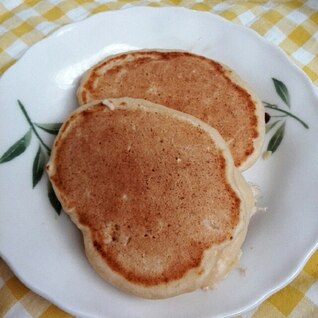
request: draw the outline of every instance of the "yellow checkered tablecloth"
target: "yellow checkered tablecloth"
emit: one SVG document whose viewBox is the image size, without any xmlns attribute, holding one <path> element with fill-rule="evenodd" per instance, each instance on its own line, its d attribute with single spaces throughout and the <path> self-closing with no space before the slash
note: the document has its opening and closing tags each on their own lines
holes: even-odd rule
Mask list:
<svg viewBox="0 0 318 318">
<path fill-rule="evenodd" d="M 271 42 L 281 47 L 310 78 L 318 87 L 318 0 L 300 1 L 228 1 L 198 0 L 192 1 L 184 0 L 129 1 L 123 0 L 116 1 L 104 0 L 93 1 L 89 0 L 51 0 L 47 1 L 31 0 L 1 0 L 0 5 L 0 74 L 12 65 L 30 46 L 46 36 L 62 25 L 81 20 L 95 13 L 135 5 L 160 6 L 176 5 L 204 11 L 210 11 L 236 23 L 250 27 Z M 269 298 L 255 310 L 243 317 L 256 318 L 281 318 L 286 317 L 293 318 L 318 317 L 318 250 L 309 260 L 303 270 L 293 282 L 283 289 Z M 44 318 L 55 317 L 69 317 L 69 315 L 28 289 L 17 279 L 4 262 L 0 258 L 0 317 L 40 317 Z"/>
</svg>

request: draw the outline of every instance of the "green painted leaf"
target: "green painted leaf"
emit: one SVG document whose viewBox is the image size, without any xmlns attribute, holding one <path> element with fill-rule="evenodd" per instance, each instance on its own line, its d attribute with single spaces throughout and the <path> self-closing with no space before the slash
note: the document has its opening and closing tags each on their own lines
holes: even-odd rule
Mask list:
<svg viewBox="0 0 318 318">
<path fill-rule="evenodd" d="M 56 123 L 46 124 L 38 123 L 34 123 L 37 127 L 47 132 L 48 133 L 55 135 L 57 135 L 61 126 L 62 126 L 62 123 Z"/>
<path fill-rule="evenodd" d="M 295 115 L 283 109 L 278 108 L 276 105 L 266 104 L 265 107 L 269 109 L 273 109 L 279 112 L 281 112 L 287 115 L 288 116 L 293 118 L 303 125 L 306 129 L 309 129 L 308 123 L 307 125 L 305 122 Z"/>
<path fill-rule="evenodd" d="M 283 82 L 278 80 L 274 78 L 272 78 L 275 88 L 277 93 L 280 97 L 286 104 L 290 109 L 290 99 L 288 90 L 286 86 Z"/>
<path fill-rule="evenodd" d="M 268 123 L 265 128 L 265 132 L 267 133 L 271 130 L 280 122 L 282 121 L 278 120 L 272 123 Z"/>
<path fill-rule="evenodd" d="M 270 140 L 267 149 L 267 151 L 271 151 L 273 153 L 275 152 L 281 143 L 283 139 L 285 130 L 285 121 L 277 130 Z"/>
<path fill-rule="evenodd" d="M 48 197 L 51 204 L 54 209 L 58 215 L 60 215 L 61 209 L 61 204 L 55 194 L 54 190 L 50 181 L 48 181 Z"/>
<path fill-rule="evenodd" d="M 0 163 L 3 163 L 11 160 L 23 153 L 27 148 L 29 146 L 32 134 L 32 132 L 30 128 L 27 133 L 13 145 L 4 153 L 0 159 Z"/>
<path fill-rule="evenodd" d="M 35 187 L 37 183 L 41 180 L 43 174 L 44 168 L 46 161 L 46 157 L 45 153 L 40 145 L 39 146 L 39 147 L 33 163 L 33 184 L 33 188 Z"/>
</svg>

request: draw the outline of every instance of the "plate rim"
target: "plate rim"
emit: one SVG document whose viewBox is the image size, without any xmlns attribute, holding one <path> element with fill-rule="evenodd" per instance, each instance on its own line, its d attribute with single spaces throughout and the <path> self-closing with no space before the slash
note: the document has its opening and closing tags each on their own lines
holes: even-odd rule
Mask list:
<svg viewBox="0 0 318 318">
<path fill-rule="evenodd" d="M 19 57 L 17 61 L 1 74 L 0 79 L 0 83 L 5 74 L 15 69 L 28 54 L 32 54 L 33 49 L 44 45 L 53 38 L 60 36 L 63 33 L 77 27 L 76 25 L 88 23 L 99 16 L 108 15 L 120 15 L 124 10 L 137 11 L 147 10 L 152 11 L 171 11 L 188 12 L 192 14 L 205 15 L 217 20 L 219 22 L 238 29 L 243 32 L 247 32 L 259 41 L 268 46 L 287 61 L 289 65 L 301 78 L 305 82 L 307 87 L 311 89 L 312 97 L 316 100 L 318 106 L 318 89 L 307 75 L 292 59 L 285 51 L 278 46 L 270 42 L 252 29 L 243 25 L 237 24 L 222 17 L 212 12 L 205 12 L 184 7 L 166 6 L 161 7 L 133 6 L 93 14 L 79 21 L 69 23 L 58 28 L 37 42 L 32 45 Z M 263 302 L 272 295 L 289 284 L 302 270 L 309 259 L 318 248 L 318 236 L 316 242 L 303 253 L 303 257 L 299 262 L 298 266 L 292 272 L 292 274 L 287 275 L 283 281 L 274 288 L 266 291 L 260 299 L 255 300 L 244 306 L 237 306 L 241 309 L 212 317 L 232 317 L 252 310 Z M 20 272 L 4 254 L 0 249 L 0 256 L 10 268 L 17 278 L 31 290 L 43 297 L 63 310 L 73 315 L 77 316 L 85 315 L 85 317 L 96 317 L 89 314 L 77 311 L 74 309 L 65 305 L 36 286 L 31 282 L 27 281 Z"/>
</svg>

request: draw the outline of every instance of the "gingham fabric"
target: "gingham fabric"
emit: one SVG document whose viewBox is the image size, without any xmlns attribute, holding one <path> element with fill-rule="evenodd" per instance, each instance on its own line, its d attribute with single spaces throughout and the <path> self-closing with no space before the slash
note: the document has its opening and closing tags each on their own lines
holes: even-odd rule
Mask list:
<svg viewBox="0 0 318 318">
<path fill-rule="evenodd" d="M 117 1 L 101 0 L 97 1 L 81 0 L 71 0 L 67 1 L 57 0 L 44 1 L 34 0 L 1 0 L 0 7 L 0 74 L 10 67 L 30 46 L 43 38 L 62 25 L 81 20 L 95 13 L 135 5 L 160 6 L 181 6 L 198 10 L 213 12 L 233 22 L 250 27 L 271 42 L 281 47 L 310 78 L 318 88 L 318 0 L 302 1 L 219 1 L 157 0 L 152 2 L 148 1 Z M 256 310 L 242 316 L 250 318 L 314 318 L 318 317 L 318 250 L 310 259 L 302 271 L 294 281 L 261 304 Z M 24 318 L 36 317 L 49 318 L 72 317 L 48 301 L 32 292 L 17 279 L 6 264 L 0 258 L 0 317 L 11 318 Z"/>
</svg>

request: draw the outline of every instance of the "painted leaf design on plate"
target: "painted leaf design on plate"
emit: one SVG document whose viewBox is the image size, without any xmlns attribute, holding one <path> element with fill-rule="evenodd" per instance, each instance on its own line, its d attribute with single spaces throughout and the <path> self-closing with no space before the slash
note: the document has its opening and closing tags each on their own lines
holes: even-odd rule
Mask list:
<svg viewBox="0 0 318 318">
<path fill-rule="evenodd" d="M 37 127 L 41 129 L 50 134 L 57 135 L 61 126 L 62 126 L 62 123 L 51 123 L 47 124 L 43 123 L 34 123 Z"/>
<path fill-rule="evenodd" d="M 32 134 L 32 130 L 30 128 L 27 133 L 20 139 L 14 144 L 4 153 L 0 159 L 0 163 L 3 163 L 11 160 L 23 153 L 26 150 L 30 143 Z"/>
<path fill-rule="evenodd" d="M 55 194 L 54 190 L 50 181 L 48 181 L 48 197 L 51 204 L 54 209 L 58 215 L 60 215 L 61 209 L 61 204 Z"/>
<path fill-rule="evenodd" d="M 33 184 L 33 188 L 35 187 L 37 183 L 41 180 L 43 174 L 44 168 L 46 161 L 46 157 L 45 153 L 42 148 L 40 144 L 34 160 L 33 165 L 32 172 Z"/>
<path fill-rule="evenodd" d="M 285 115 L 278 117 L 286 117 L 288 116 L 296 120 L 304 126 L 304 128 L 309 129 L 308 123 L 307 125 L 303 120 L 300 119 L 300 118 L 293 114 L 292 113 L 280 108 L 276 105 L 265 102 L 264 101 L 265 107 L 265 108 L 270 109 L 272 109 L 278 112 L 285 114 Z M 272 117 L 274 117 L 273 115 Z"/>
<path fill-rule="evenodd" d="M 11 160 L 23 153 L 29 146 L 31 139 L 33 133 L 39 142 L 38 149 L 33 161 L 32 172 L 32 181 L 33 189 L 41 179 L 43 175 L 44 169 L 47 159 L 47 155 L 50 155 L 51 151 L 50 147 L 45 143 L 40 135 L 37 130 L 36 127 L 48 133 L 56 135 L 61 127 L 62 123 L 51 123 L 47 124 L 39 123 L 34 123 L 31 119 L 25 107 L 20 100 L 17 100 L 20 109 L 30 127 L 26 134 L 15 143 L 1 156 L 0 160 L 0 164 Z M 60 214 L 61 210 L 61 205 L 59 201 L 56 196 L 50 181 L 49 180 L 47 184 L 48 198 L 50 203 L 58 215 Z"/>
<path fill-rule="evenodd" d="M 278 120 L 274 122 L 266 125 L 265 130 L 266 134 L 267 133 L 273 129 L 280 121 L 281 120 Z"/>
<path fill-rule="evenodd" d="M 285 121 L 277 130 L 273 136 L 271 138 L 268 145 L 267 150 L 267 151 L 271 151 L 273 153 L 276 151 L 280 144 L 284 136 L 285 128 Z"/>
<path fill-rule="evenodd" d="M 285 84 L 281 81 L 277 79 L 273 78 L 272 78 L 275 88 L 276 92 L 289 108 L 290 108 L 290 99 L 288 90 Z"/>
<path fill-rule="evenodd" d="M 286 122 L 288 118 L 292 118 L 300 123 L 304 128 L 309 129 L 308 124 L 298 117 L 289 111 L 280 107 L 275 104 L 263 101 L 264 106 L 267 111 L 270 110 L 274 112 L 265 112 L 265 121 L 266 125 L 265 128 L 265 132 L 267 133 L 273 130 L 277 130 L 273 134 L 267 146 L 267 150 L 263 154 L 263 159 L 268 159 L 278 148 L 282 141 L 284 137 L 285 129 Z M 289 92 L 287 86 L 281 81 L 275 78 L 272 78 L 272 82 L 275 88 L 276 92 L 289 109 L 291 109 Z M 275 120 L 272 118 L 280 118 Z"/>
</svg>

